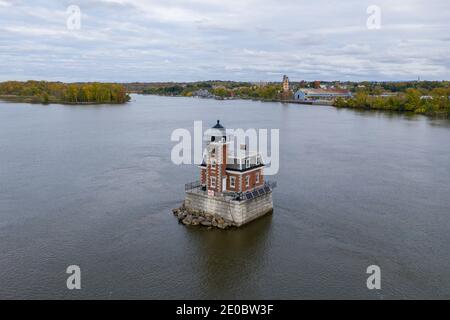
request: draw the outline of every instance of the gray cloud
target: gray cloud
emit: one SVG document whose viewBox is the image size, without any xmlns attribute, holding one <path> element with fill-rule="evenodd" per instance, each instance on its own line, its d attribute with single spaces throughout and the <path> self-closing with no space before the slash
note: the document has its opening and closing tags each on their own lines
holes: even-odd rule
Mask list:
<svg viewBox="0 0 450 320">
<path fill-rule="evenodd" d="M 0 80 L 40 79 L 70 81 L 187 81 L 217 79 L 242 80 L 277 80 L 285 73 L 295 80 L 334 80 L 396 80 L 415 79 L 420 75 L 422 79 L 450 79 L 450 49 L 448 38 L 450 6 L 446 0 L 379 0 L 375 3 L 363 0 L 335 1 L 318 0 L 314 1 L 198 0 L 120 0 L 24 1 L 0 0 Z M 68 30 L 66 26 L 66 8 L 72 4 L 78 5 L 82 11 L 81 30 Z M 377 4 L 381 9 L 381 30 L 367 30 L 367 6 Z"/>
</svg>

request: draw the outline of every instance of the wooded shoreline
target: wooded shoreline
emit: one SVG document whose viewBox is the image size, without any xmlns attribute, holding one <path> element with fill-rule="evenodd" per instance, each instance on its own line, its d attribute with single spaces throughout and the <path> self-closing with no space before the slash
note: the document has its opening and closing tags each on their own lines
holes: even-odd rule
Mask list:
<svg viewBox="0 0 450 320">
<path fill-rule="evenodd" d="M 204 82 L 180 83 L 130 83 L 124 84 L 129 92 L 148 94 L 154 94 L 162 96 L 176 96 L 224 99 L 243 99 L 248 100 L 320 105 L 332 105 L 338 108 L 348 108 L 362 110 L 387 111 L 392 112 L 420 114 L 432 117 L 450 118 L 450 81 L 425 81 L 381 82 L 377 81 L 351 82 L 332 81 L 328 82 L 312 81 L 290 82 L 290 88 L 286 91 L 280 82 L 262 83 L 223 81 L 202 81 Z M 351 93 L 351 97 L 331 99 L 324 101 L 309 99 L 305 101 L 295 98 L 295 93 L 299 90 L 307 88 L 322 89 L 327 90 L 344 89 Z"/>
<path fill-rule="evenodd" d="M 101 83 L 97 82 L 75 83 L 70 83 L 39 81 L 8 81 L 0 83 L 0 100 L 13 102 L 51 104 L 87 105 L 98 104 L 124 104 L 130 100 L 130 93 L 145 94 L 174 97 L 190 97 L 209 98 L 221 100 L 236 99 L 251 100 L 265 102 L 275 102 L 320 105 L 331 105 L 338 108 L 420 114 L 432 117 L 450 118 L 450 83 L 446 81 L 400 82 L 369 82 L 327 83 L 328 86 L 344 86 L 350 89 L 353 95 L 349 98 L 339 98 L 328 101 L 302 101 L 293 99 L 293 91 L 283 93 L 280 83 L 256 84 L 245 82 L 232 82 L 210 81 L 190 83 Z M 302 82 L 294 85 L 299 88 L 317 86 L 317 83 Z"/>
<path fill-rule="evenodd" d="M 0 99 L 8 101 L 31 103 L 36 103 L 49 104 L 53 103 L 68 104 L 122 104 L 129 101 L 130 97 L 125 88 L 122 84 L 110 83 L 100 83 L 96 82 L 88 83 L 68 83 L 40 81 L 28 81 L 24 82 L 14 81 L 0 82 Z"/>
<path fill-rule="evenodd" d="M 115 104 L 125 104 L 121 102 L 98 102 L 94 101 L 76 102 L 72 102 L 64 101 L 56 99 L 49 99 L 49 101 L 45 102 L 41 101 L 40 99 L 33 96 L 27 96 L 7 95 L 0 95 L 0 101 L 9 102 L 21 103 L 38 104 L 51 104 L 74 105 L 92 105 Z"/>
</svg>

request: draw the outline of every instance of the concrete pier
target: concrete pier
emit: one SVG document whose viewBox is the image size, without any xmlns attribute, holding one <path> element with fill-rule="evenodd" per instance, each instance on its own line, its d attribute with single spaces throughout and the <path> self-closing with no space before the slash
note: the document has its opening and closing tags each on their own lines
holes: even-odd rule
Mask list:
<svg viewBox="0 0 450 320">
<path fill-rule="evenodd" d="M 184 205 L 188 211 L 199 212 L 203 212 L 223 219 L 230 225 L 238 227 L 243 225 L 268 213 L 273 211 L 272 191 L 268 192 L 263 195 L 251 199 L 239 200 L 232 200 L 225 197 L 210 196 L 202 192 L 186 191 L 186 195 Z"/>
</svg>

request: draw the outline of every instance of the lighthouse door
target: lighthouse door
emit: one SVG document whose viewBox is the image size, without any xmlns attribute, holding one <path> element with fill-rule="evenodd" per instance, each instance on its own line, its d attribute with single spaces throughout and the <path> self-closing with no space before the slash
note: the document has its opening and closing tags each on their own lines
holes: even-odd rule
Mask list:
<svg viewBox="0 0 450 320">
<path fill-rule="evenodd" d="M 225 176 L 222 181 L 222 192 L 225 192 L 226 190 L 226 182 L 227 178 Z"/>
</svg>

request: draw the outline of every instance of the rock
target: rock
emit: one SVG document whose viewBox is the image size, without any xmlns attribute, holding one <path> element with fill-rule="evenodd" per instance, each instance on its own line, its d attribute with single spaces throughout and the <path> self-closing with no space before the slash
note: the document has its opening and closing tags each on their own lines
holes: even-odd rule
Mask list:
<svg viewBox="0 0 450 320">
<path fill-rule="evenodd" d="M 209 226 L 207 227 L 211 226 L 211 222 L 207 220 L 203 220 L 202 222 L 201 220 L 201 225 L 205 226 Z"/>
<path fill-rule="evenodd" d="M 177 218 L 178 218 L 179 222 L 185 225 L 192 225 L 194 226 L 199 225 L 207 227 L 208 231 L 214 227 L 221 229 L 227 229 L 232 225 L 220 216 L 215 216 L 212 214 L 206 212 L 200 211 L 187 210 L 183 205 L 179 208 L 172 209 L 172 211 Z"/>
</svg>

